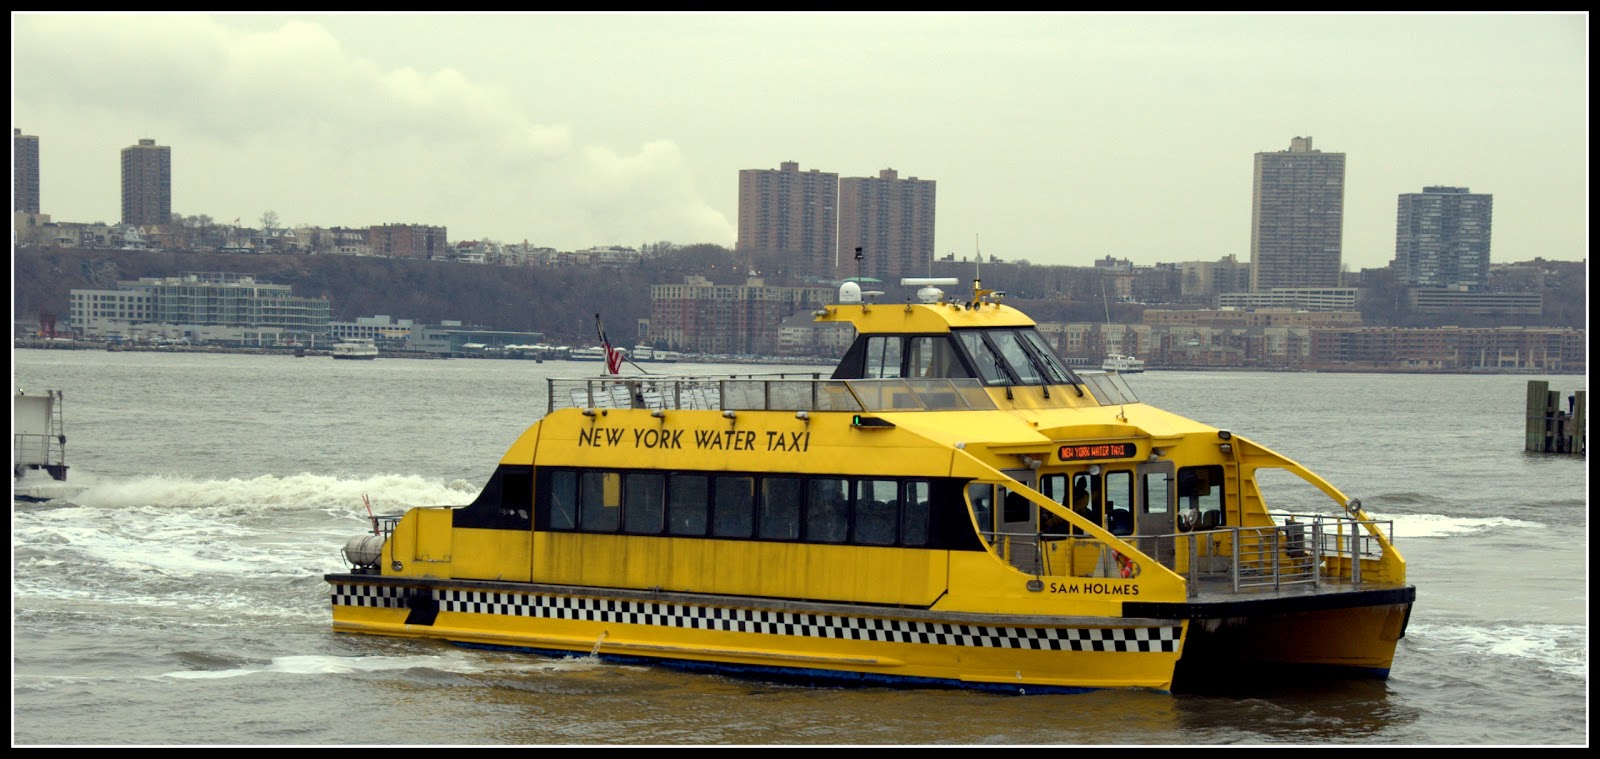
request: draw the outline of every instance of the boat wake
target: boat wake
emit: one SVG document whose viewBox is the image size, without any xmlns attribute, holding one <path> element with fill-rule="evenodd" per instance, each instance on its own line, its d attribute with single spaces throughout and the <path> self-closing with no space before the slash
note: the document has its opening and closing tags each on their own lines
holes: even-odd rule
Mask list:
<svg viewBox="0 0 1600 759">
<path fill-rule="evenodd" d="M 1405 642 L 1409 645 L 1454 651 L 1464 660 L 1478 660 L 1489 657 L 1563 676 L 1584 679 L 1588 678 L 1587 655 L 1589 637 L 1587 626 L 1555 624 L 1510 624 L 1489 628 L 1465 624 L 1431 623 L 1414 619 L 1408 628 Z"/>
<path fill-rule="evenodd" d="M 363 656 L 349 657 L 310 655 L 274 657 L 269 663 L 210 670 L 188 670 L 165 673 L 165 677 L 190 680 L 228 678 L 264 674 L 309 675 L 344 674 L 414 670 L 461 675 L 491 674 L 495 676 L 573 672 L 609 666 L 592 657 L 556 658 L 545 659 L 524 656 L 510 657 L 486 656 L 480 653 L 465 650 L 412 656 Z"/>
<path fill-rule="evenodd" d="M 118 509 L 134 507 L 177 508 L 210 512 L 202 516 L 231 517 L 277 511 L 324 510 L 342 513 L 363 509 L 362 496 L 367 496 L 378 514 L 418 505 L 460 505 L 472 501 L 482 484 L 459 480 L 444 482 L 413 475 L 385 474 L 366 476 L 334 476 L 305 473 L 283 477 L 268 475 L 245 479 L 209 480 L 169 476 L 150 476 L 121 481 L 91 481 L 87 489 L 69 500 L 74 505 L 96 509 Z"/>
</svg>

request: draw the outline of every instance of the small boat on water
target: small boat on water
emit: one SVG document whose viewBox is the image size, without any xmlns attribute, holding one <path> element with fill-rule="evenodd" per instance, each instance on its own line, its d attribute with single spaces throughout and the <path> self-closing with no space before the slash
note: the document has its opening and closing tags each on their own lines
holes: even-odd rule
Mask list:
<svg viewBox="0 0 1600 759">
<path fill-rule="evenodd" d="M 674 363 L 680 360 L 681 356 L 680 352 L 659 349 L 646 345 L 637 345 L 627 352 L 627 359 L 636 362 L 663 363 Z"/>
<path fill-rule="evenodd" d="M 1135 357 L 1114 353 L 1108 355 L 1102 365 L 1102 370 L 1124 374 L 1137 373 L 1144 371 L 1144 360 Z"/>
<path fill-rule="evenodd" d="M 376 359 L 379 355 L 379 351 L 373 340 L 350 339 L 335 343 L 331 351 L 333 359 L 360 360 Z"/>
<path fill-rule="evenodd" d="M 547 410 L 511 446 L 471 504 L 417 507 L 371 518 L 372 529 L 342 546 L 348 571 L 327 574 L 335 632 L 438 639 L 464 646 L 635 661 L 811 683 L 957 687 L 1030 694 L 1128 687 L 1161 691 L 1262 678 L 1279 685 L 1324 675 L 1387 678 L 1416 597 L 1390 523 L 1291 459 L 1239 435 L 1140 402 L 1118 373 L 1068 369 L 1029 318 L 974 281 L 971 298 L 945 300 L 942 280 L 920 279 L 917 303 L 877 304 L 850 281 L 815 320 L 852 325 L 858 335 L 831 374 L 679 376 L 613 374 L 546 380 Z M 1273 506 L 1295 479 L 1326 500 Z"/>
<path fill-rule="evenodd" d="M 13 440 L 14 501 L 41 502 L 71 497 L 83 491 L 83 487 L 67 483 L 68 466 L 65 461 L 66 438 L 63 424 L 62 391 L 52 390 L 30 394 L 18 389 L 14 395 Z"/>
</svg>

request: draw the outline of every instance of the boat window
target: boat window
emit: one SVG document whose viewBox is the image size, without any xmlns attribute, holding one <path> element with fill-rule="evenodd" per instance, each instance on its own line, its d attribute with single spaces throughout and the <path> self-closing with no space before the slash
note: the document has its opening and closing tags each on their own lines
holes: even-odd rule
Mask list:
<svg viewBox="0 0 1600 759">
<path fill-rule="evenodd" d="M 675 535 L 704 536 L 707 527 L 708 476 L 692 474 L 672 474 L 668 483 L 668 533 Z"/>
<path fill-rule="evenodd" d="M 1141 506 L 1141 513 L 1156 516 L 1158 521 L 1170 528 L 1173 522 L 1170 516 L 1173 484 L 1167 471 L 1150 471 L 1143 474 L 1145 498 Z"/>
<path fill-rule="evenodd" d="M 925 481 L 911 481 L 904 484 L 901 500 L 901 544 L 910 546 L 927 545 L 929 538 L 930 496 L 930 484 Z"/>
<path fill-rule="evenodd" d="M 1178 509 L 1190 525 L 1197 525 L 1202 529 L 1212 529 L 1223 525 L 1224 489 L 1223 468 L 1219 465 L 1188 467 L 1177 470 L 1177 485 Z"/>
<path fill-rule="evenodd" d="M 1115 470 L 1104 473 L 1104 496 L 1103 509 L 1107 517 L 1106 528 L 1114 535 L 1128 535 L 1133 533 L 1134 525 L 1131 508 L 1134 503 L 1134 479 L 1131 471 L 1123 470 Z"/>
<path fill-rule="evenodd" d="M 761 481 L 761 495 L 758 511 L 759 537 L 766 539 L 791 540 L 799 537 L 801 490 L 801 479 L 794 477 L 764 477 Z"/>
<path fill-rule="evenodd" d="M 994 486 L 983 483 L 971 483 L 967 489 L 967 496 L 978 528 L 986 540 L 992 540 L 994 527 Z"/>
<path fill-rule="evenodd" d="M 558 530 L 573 530 L 576 526 L 578 477 L 576 472 L 568 470 L 557 470 L 549 473 L 550 482 L 549 509 L 549 529 Z"/>
<path fill-rule="evenodd" d="M 901 336 L 872 336 L 867 339 L 866 354 L 866 364 L 864 370 L 864 377 L 870 379 L 901 377 Z"/>
<path fill-rule="evenodd" d="M 894 543 L 896 538 L 896 519 L 899 507 L 898 483 L 892 480 L 860 480 L 857 485 L 854 513 L 854 532 L 857 543 L 876 545 L 889 545 Z"/>
<path fill-rule="evenodd" d="M 1039 361 L 1042 370 L 1051 384 L 1078 384 L 1078 380 L 1070 369 L 1060 362 L 1054 351 L 1036 329 L 1018 330 L 1022 338 L 1033 350 L 1035 359 Z"/>
<path fill-rule="evenodd" d="M 658 534 L 663 530 L 665 479 L 663 474 L 646 472 L 634 472 L 624 475 L 624 531 L 629 533 Z"/>
<path fill-rule="evenodd" d="M 968 353 L 973 358 L 981 380 L 988 385 L 1000 385 L 1009 384 L 1009 378 L 1004 371 L 1002 359 L 983 339 L 981 330 L 963 330 L 955 333 Z"/>
<path fill-rule="evenodd" d="M 941 336 L 913 336 L 908 339 L 907 354 L 907 376 L 917 378 L 968 378 L 971 374 L 960 361 L 956 352 L 947 337 Z"/>
<path fill-rule="evenodd" d="M 813 542 L 841 543 L 848 537 L 848 482 L 841 478 L 814 478 L 810 483 L 806 514 L 806 540 Z"/>
<path fill-rule="evenodd" d="M 716 476 L 713 486 L 713 534 L 719 537 L 746 538 L 752 536 L 754 483 L 752 478 L 744 476 Z"/>
<path fill-rule="evenodd" d="M 990 330 L 989 335 L 1021 384 L 1032 385 L 1043 384 L 1043 377 L 1022 344 L 1022 339 L 1014 330 Z"/>
<path fill-rule="evenodd" d="M 922 400 L 917 393 L 913 392 L 907 380 L 893 379 L 876 381 L 851 381 L 849 385 L 865 408 L 875 410 L 921 410 L 925 408 Z"/>
<path fill-rule="evenodd" d="M 942 498 L 954 496 L 959 485 L 942 486 L 930 480 L 904 480 L 870 477 L 778 475 L 767 477 L 696 472 L 622 471 L 595 469 L 543 469 L 539 478 L 540 530 L 780 541 L 803 540 L 810 543 L 916 547 L 946 544 L 935 521 L 959 517 L 960 504 L 951 504 L 956 511 L 936 513 L 935 492 Z M 993 538 L 995 498 L 1008 492 L 991 484 L 974 484 L 969 490 L 987 538 Z M 971 545 L 971 533 L 962 529 L 955 540 Z"/>
<path fill-rule="evenodd" d="M 1123 376 L 1117 373 L 1087 372 L 1077 375 L 1089 388 L 1091 395 L 1103 406 L 1139 402 L 1132 390 L 1128 386 Z"/>
<path fill-rule="evenodd" d="M 620 474 L 613 472 L 587 471 L 581 475 L 579 494 L 579 523 L 582 529 L 588 531 L 613 532 L 620 527 Z"/>
</svg>

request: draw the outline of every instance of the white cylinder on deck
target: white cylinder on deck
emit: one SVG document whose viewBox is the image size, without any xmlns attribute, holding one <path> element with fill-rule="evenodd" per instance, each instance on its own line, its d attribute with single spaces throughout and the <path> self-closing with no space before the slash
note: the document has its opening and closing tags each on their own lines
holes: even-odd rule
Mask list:
<svg viewBox="0 0 1600 759">
<path fill-rule="evenodd" d="M 346 561 L 352 566 L 359 567 L 366 567 L 375 566 L 381 558 L 381 551 L 384 541 L 382 536 L 370 534 L 364 534 L 353 537 L 347 542 L 343 550 Z"/>
</svg>

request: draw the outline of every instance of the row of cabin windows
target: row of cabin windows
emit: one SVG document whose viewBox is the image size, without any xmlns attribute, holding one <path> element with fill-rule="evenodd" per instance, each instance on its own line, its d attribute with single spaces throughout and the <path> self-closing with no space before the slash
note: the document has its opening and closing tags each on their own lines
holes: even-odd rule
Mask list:
<svg viewBox="0 0 1600 759">
<path fill-rule="evenodd" d="M 1076 378 L 1059 360 L 1044 338 L 1033 328 L 955 329 L 951 335 L 872 335 L 859 340 L 834 374 L 835 379 L 856 378 L 876 379 L 895 378 L 970 378 L 976 375 L 985 385 L 1051 385 L 1076 384 Z M 963 359 L 957 343 L 968 358 Z"/>
<path fill-rule="evenodd" d="M 747 539 L 886 546 L 927 546 L 929 541 L 931 486 L 929 481 L 839 477 L 748 475 L 636 471 L 559 469 L 542 471 L 541 488 L 549 488 L 542 502 L 548 504 L 547 530 Z"/>
</svg>

